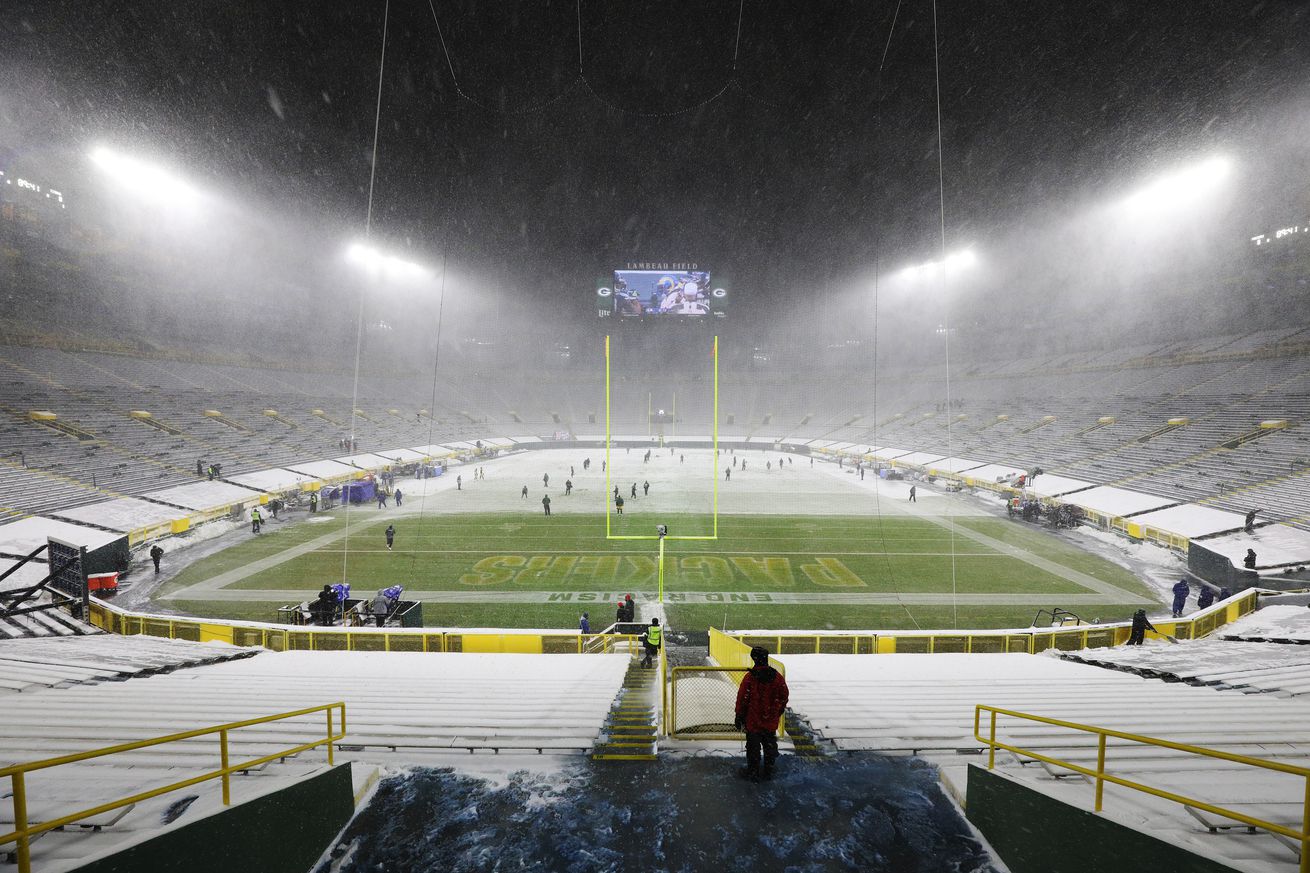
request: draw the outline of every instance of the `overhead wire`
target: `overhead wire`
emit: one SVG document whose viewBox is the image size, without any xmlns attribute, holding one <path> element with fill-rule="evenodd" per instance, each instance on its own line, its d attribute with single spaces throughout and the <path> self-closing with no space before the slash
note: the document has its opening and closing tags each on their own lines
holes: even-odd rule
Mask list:
<svg viewBox="0 0 1310 873">
<path fill-rule="evenodd" d="M 444 294 L 447 276 L 447 253 L 443 251 L 436 328 L 436 333 L 430 402 L 428 410 L 429 416 L 427 445 L 428 449 L 434 444 L 436 419 L 436 406 L 440 353 L 440 345 L 442 332 L 444 308 Z M 420 531 L 424 530 L 427 500 L 427 486 L 432 480 L 425 476 L 423 490 L 420 498 L 417 525 Z M 412 577 L 416 564 L 417 550 L 411 552 L 410 569 Z"/>
<path fill-rule="evenodd" d="M 560 102 L 581 85 L 592 98 L 609 108 L 626 115 L 647 118 L 660 118 L 677 116 L 698 110 L 716 101 L 731 89 L 754 101 L 777 109 L 780 105 L 752 94 L 742 87 L 736 76 L 736 63 L 739 56 L 744 5 L 744 0 L 740 0 L 732 65 L 728 80 L 709 96 L 688 106 L 667 110 L 648 111 L 631 109 L 617 104 L 597 91 L 585 74 L 582 33 L 581 0 L 575 0 L 576 35 L 578 54 L 578 74 L 563 90 L 541 103 L 517 109 L 505 109 L 489 105 L 468 94 L 460 83 L 433 0 L 427 1 L 438 35 L 456 95 L 463 100 L 480 109 L 497 114 L 513 116 L 534 114 L 545 110 Z"/>
<path fill-rule="evenodd" d="M 376 173 L 385 64 L 385 58 L 389 20 L 389 0 L 385 0 L 384 17 L 379 63 L 378 84 L 375 111 L 375 120 L 366 213 L 365 241 L 371 240 L 371 223 Z M 356 344 L 352 393 L 350 427 L 351 452 L 353 455 L 358 419 L 358 393 L 363 334 L 364 295 L 361 291 L 359 296 Z M 342 569 L 342 584 L 346 584 L 349 550 L 351 504 L 348 498 L 345 502 Z"/>
<path fill-rule="evenodd" d="M 943 319 L 942 323 L 944 343 L 947 454 L 953 465 L 955 456 L 953 451 L 950 346 L 950 307 L 947 295 L 945 206 L 944 201 L 944 172 L 940 77 L 939 42 L 937 15 L 937 0 L 931 0 L 933 19 L 933 33 L 939 199 L 940 254 L 939 258 L 943 309 Z M 958 628 L 957 567 L 955 525 L 950 502 L 946 502 L 947 527 L 950 535 L 952 600 L 953 627 Z"/>
<path fill-rule="evenodd" d="M 881 235 L 875 223 L 874 232 L 874 265 L 873 300 L 874 324 L 872 349 L 873 365 L 873 394 L 872 401 L 874 422 L 871 430 L 873 447 L 880 448 L 877 438 L 878 418 L 878 393 L 879 303 L 881 255 Z M 881 87 L 882 75 L 900 11 L 902 0 L 898 0 L 875 77 L 875 137 L 881 129 L 881 115 L 879 109 L 882 99 Z M 894 582 L 895 576 L 886 539 L 886 532 L 880 499 L 881 489 L 875 481 L 874 497 L 875 505 L 875 516 L 878 520 L 878 533 L 888 580 Z M 898 599 L 899 604 L 917 629 L 922 629 L 906 603 Z"/>
</svg>

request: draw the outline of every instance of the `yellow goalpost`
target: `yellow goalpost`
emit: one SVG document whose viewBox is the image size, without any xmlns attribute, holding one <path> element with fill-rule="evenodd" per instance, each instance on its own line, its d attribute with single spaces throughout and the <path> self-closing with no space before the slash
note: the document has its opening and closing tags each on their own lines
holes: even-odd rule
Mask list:
<svg viewBox="0 0 1310 873">
<path fill-rule="evenodd" d="M 664 540 L 717 540 L 718 504 L 718 470 L 719 369 L 718 336 L 714 336 L 712 350 L 713 386 L 711 479 L 712 483 L 712 533 L 708 535 L 675 535 L 661 536 L 657 534 L 612 534 L 610 504 L 612 466 L 610 452 L 612 440 L 611 419 L 611 388 L 610 365 L 611 336 L 605 335 L 605 455 L 606 485 L 603 497 L 607 540 L 659 540 L 658 583 L 659 602 L 663 602 L 664 572 Z"/>
</svg>

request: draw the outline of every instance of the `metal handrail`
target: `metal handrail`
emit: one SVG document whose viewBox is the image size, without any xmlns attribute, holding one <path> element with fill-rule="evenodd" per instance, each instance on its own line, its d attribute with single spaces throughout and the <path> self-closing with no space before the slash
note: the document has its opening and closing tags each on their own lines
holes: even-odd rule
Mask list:
<svg viewBox="0 0 1310 873">
<path fill-rule="evenodd" d="M 994 769 L 996 748 L 1077 772 L 1095 780 L 1094 811 L 1102 811 L 1104 786 L 1107 782 L 1218 815 L 1295 840 L 1300 843 L 1300 873 L 1310 873 L 1310 768 L 1141 735 L 979 704 L 975 707 L 974 738 L 989 748 L 988 769 Z M 1293 775 L 1306 779 L 1300 830 L 1251 816 L 1241 812 L 1107 773 L 1105 769 L 1107 738 L 1114 738 Z M 999 715 L 1090 733 L 1097 736 L 1097 763 L 1095 769 L 996 740 L 996 724 Z M 981 719 L 983 711 L 990 712 L 989 736 L 981 735 Z"/>
<path fill-rule="evenodd" d="M 326 744 L 329 766 L 334 763 L 332 744 L 345 738 L 346 718 L 344 701 L 184 732 L 0 768 L 0 778 L 11 778 L 15 831 L 0 835 L 0 845 L 17 842 L 18 873 L 31 873 L 30 844 L 33 837 L 71 823 L 216 778 L 221 779 L 223 805 L 230 805 L 230 777 L 233 772 L 248 769 Z M 33 825 L 27 822 L 26 773 L 216 733 L 219 735 L 220 769 Z M 236 729 L 310 714 L 323 711 L 326 715 L 325 738 L 237 764 L 229 762 L 228 732 Z M 340 733 L 334 733 L 333 711 L 340 709 Z"/>
</svg>

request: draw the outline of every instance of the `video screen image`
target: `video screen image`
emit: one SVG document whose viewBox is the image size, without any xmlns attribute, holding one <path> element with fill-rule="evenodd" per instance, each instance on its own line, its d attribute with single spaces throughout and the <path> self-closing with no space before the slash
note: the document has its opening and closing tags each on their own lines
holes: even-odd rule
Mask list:
<svg viewBox="0 0 1310 873">
<path fill-rule="evenodd" d="M 725 289 L 713 286 L 710 271 L 701 270 L 687 271 L 620 270 L 614 272 L 613 305 L 614 315 L 624 317 L 672 317 L 725 316 L 727 296 Z"/>
</svg>

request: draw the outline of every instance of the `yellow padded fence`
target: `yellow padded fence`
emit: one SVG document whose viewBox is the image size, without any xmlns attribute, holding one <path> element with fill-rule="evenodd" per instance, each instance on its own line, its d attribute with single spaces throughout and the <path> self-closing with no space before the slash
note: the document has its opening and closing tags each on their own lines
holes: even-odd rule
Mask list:
<svg viewBox="0 0 1310 873">
<path fill-rule="evenodd" d="M 129 612 L 93 599 L 90 606 L 89 622 L 105 631 L 123 635 L 144 635 L 201 642 L 223 642 L 245 647 L 261 647 L 276 651 L 351 651 L 454 652 L 546 654 L 637 654 L 641 647 L 637 634 L 584 634 L 573 631 L 557 632 L 499 630 L 494 632 L 470 632 L 429 630 L 421 628 L 355 628 L 294 626 L 146 614 Z"/>
<path fill-rule="evenodd" d="M 748 652 L 751 646 L 760 645 L 777 654 L 839 654 L 1038 653 L 1051 649 L 1064 651 L 1115 646 L 1126 642 L 1130 633 L 1130 621 L 1049 629 L 1036 628 L 958 631 L 916 631 L 898 630 L 849 632 L 795 631 L 743 631 L 724 633 L 711 629 L 711 656 L 722 666 L 749 664 Z M 1254 590 L 1249 590 L 1186 618 L 1154 623 L 1159 633 L 1181 639 L 1199 639 L 1255 609 L 1259 594 Z M 718 648 L 728 660 L 722 660 L 715 654 L 716 634 L 734 640 L 740 648 L 732 649 L 725 641 L 717 641 Z"/>
</svg>

